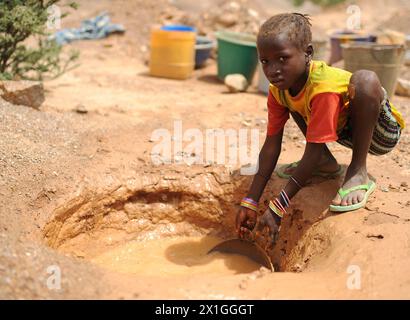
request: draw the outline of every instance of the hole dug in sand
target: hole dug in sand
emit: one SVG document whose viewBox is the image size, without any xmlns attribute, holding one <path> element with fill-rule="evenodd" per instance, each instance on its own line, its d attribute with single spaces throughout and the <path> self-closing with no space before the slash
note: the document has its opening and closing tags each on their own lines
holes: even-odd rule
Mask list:
<svg viewBox="0 0 410 320">
<path fill-rule="evenodd" d="M 224 239 L 235 236 L 233 228 L 232 194 L 233 184 L 224 173 L 218 174 L 212 172 L 194 174 L 190 176 L 166 177 L 161 179 L 155 175 L 129 181 L 125 184 L 121 184 L 98 191 L 87 189 L 53 211 L 53 219 L 45 226 L 43 233 L 46 241 L 49 246 L 61 252 L 80 258 L 86 259 L 112 271 L 149 276 L 170 276 L 178 274 L 208 273 L 227 274 L 249 273 L 259 269 L 260 265 L 243 256 L 218 253 L 206 254 L 212 247 Z"/>
<path fill-rule="evenodd" d="M 128 180 L 115 186 L 94 190 L 88 188 L 81 191 L 74 197 L 54 210 L 52 218 L 43 229 L 43 235 L 48 246 L 61 252 L 79 258 L 85 259 L 112 271 L 147 276 L 167 276 L 193 274 L 231 274 L 248 273 L 258 270 L 261 266 L 245 256 L 219 253 L 206 254 L 214 246 L 223 240 L 236 237 L 234 230 L 234 221 L 237 208 L 231 203 L 239 203 L 238 195 L 243 194 L 237 189 L 248 184 L 249 177 L 235 179 L 224 172 L 199 172 L 194 174 L 165 179 L 157 175 L 146 175 L 142 178 Z M 300 236 L 307 229 L 292 221 L 286 228 L 291 228 L 292 241 L 282 240 L 281 243 L 286 247 L 295 246 Z M 302 271 L 286 267 L 286 260 L 289 253 L 277 248 L 273 254 L 281 258 L 273 264 L 281 271 Z"/>
</svg>

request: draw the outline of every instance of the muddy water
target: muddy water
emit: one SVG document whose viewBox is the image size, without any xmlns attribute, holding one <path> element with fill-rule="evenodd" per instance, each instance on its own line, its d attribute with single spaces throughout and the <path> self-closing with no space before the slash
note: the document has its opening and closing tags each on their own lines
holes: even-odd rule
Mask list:
<svg viewBox="0 0 410 320">
<path fill-rule="evenodd" d="M 154 240 L 129 242 L 113 249 L 93 258 L 92 261 L 101 266 L 118 272 L 135 274 L 149 276 L 165 276 L 195 274 L 217 274 L 221 275 L 230 274 L 248 273 L 260 269 L 259 265 L 248 258 L 240 255 L 232 254 L 212 253 L 207 256 L 207 252 L 215 245 L 222 241 L 222 238 L 208 237 L 189 237 L 165 238 Z"/>
</svg>

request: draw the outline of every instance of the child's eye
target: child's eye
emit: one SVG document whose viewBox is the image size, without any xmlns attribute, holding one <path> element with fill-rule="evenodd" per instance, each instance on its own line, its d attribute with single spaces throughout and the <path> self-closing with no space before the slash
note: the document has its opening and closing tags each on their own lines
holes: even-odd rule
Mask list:
<svg viewBox="0 0 410 320">
<path fill-rule="evenodd" d="M 287 57 L 280 57 L 279 60 L 281 63 L 285 62 L 286 58 Z"/>
<path fill-rule="evenodd" d="M 261 62 L 263 64 L 267 64 L 268 61 L 266 59 L 262 59 Z"/>
</svg>

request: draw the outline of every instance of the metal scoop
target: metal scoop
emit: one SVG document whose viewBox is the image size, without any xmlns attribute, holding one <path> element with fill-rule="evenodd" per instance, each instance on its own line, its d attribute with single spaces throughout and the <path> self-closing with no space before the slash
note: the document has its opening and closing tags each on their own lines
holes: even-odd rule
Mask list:
<svg viewBox="0 0 410 320">
<path fill-rule="evenodd" d="M 271 261 L 269 257 L 263 249 L 256 243 L 252 241 L 237 238 L 224 241 L 220 243 L 207 252 L 209 253 L 214 252 L 219 252 L 231 254 L 237 254 L 245 256 L 249 258 L 259 264 L 265 267 L 273 272 L 274 270 Z"/>
</svg>

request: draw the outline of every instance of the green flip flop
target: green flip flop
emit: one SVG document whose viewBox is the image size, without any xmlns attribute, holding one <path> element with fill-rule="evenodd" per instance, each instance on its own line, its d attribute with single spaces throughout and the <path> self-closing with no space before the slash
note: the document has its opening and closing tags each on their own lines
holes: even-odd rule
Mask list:
<svg viewBox="0 0 410 320">
<path fill-rule="evenodd" d="M 343 170 L 342 166 L 339 165 L 337 170 L 333 172 L 327 172 L 315 169 L 312 174 L 314 176 L 319 176 L 323 178 L 331 178 L 339 176 L 342 174 Z M 285 165 L 282 166 L 276 170 L 276 174 L 281 178 L 288 179 L 292 176 L 289 174 L 285 173 L 286 170 L 290 168 L 296 168 L 298 165 L 300 161 L 297 161 L 292 163 Z"/>
<path fill-rule="evenodd" d="M 358 203 L 346 206 L 336 205 L 331 205 L 329 206 L 329 210 L 335 212 L 344 212 L 356 210 L 365 206 L 367 202 L 369 196 L 372 194 L 376 187 L 376 183 L 374 181 L 370 180 L 369 180 L 368 184 L 359 185 L 345 190 L 341 187 L 338 191 L 338 193 L 342 199 L 344 197 L 351 192 L 358 190 L 366 190 L 365 196 L 364 197 L 362 201 Z"/>
<path fill-rule="evenodd" d="M 285 170 L 292 168 L 296 168 L 298 165 L 300 161 L 296 161 L 289 164 L 284 165 L 280 167 L 276 170 L 276 174 L 281 178 L 285 179 L 289 179 L 292 175 L 285 173 Z"/>
</svg>

